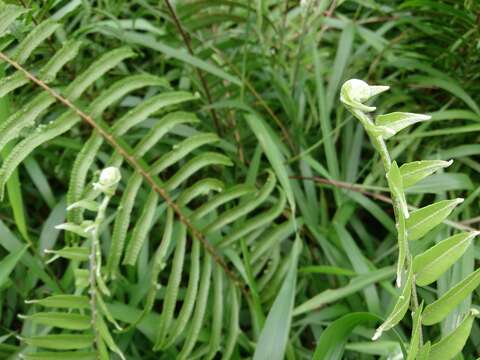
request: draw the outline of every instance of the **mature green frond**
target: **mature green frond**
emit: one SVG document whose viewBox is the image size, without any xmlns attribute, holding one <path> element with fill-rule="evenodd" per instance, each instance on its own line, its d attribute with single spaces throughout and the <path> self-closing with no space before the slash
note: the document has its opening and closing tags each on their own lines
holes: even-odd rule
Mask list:
<svg viewBox="0 0 480 360">
<path fill-rule="evenodd" d="M 129 46 L 113 49 L 94 47 L 79 31 L 76 38 L 69 38 L 61 21 L 47 19 L 31 26 L 27 35 L 7 39 L 3 53 L 13 70 L 0 80 L 0 97 L 22 93 L 18 108 L 0 126 L 0 149 L 12 146 L 0 165 L 0 194 L 15 170 L 40 148 L 69 133 L 84 136 L 86 130 L 78 124 L 84 121 L 94 127 L 85 143 L 79 141 L 69 178 L 66 222 L 55 227 L 68 233 L 65 245 L 59 240 L 50 242 L 56 246 L 45 251 L 50 256 L 46 263 L 57 264 L 62 258 L 69 266 L 65 279 L 65 292 L 26 302 L 31 306 L 50 308 L 21 316 L 25 324 L 41 324 L 53 329 L 23 339 L 27 345 L 38 347 L 40 352 L 24 354 L 27 359 L 59 358 L 65 356 L 77 359 L 108 358 L 109 351 L 125 357 L 117 344 L 117 335 L 108 329 L 113 326 L 122 333 L 143 327 L 153 314 L 160 317 L 155 325 L 152 349 L 177 353 L 179 358 L 188 359 L 198 353 L 212 358 L 223 352 L 228 357 L 234 353 L 240 331 L 240 311 L 239 288 L 248 295 L 246 289 L 231 275 L 248 265 L 253 280 L 259 283 L 258 293 L 265 293 L 265 300 L 275 297 L 287 273 L 288 256 L 281 243 L 296 230 L 294 223 L 302 224 L 301 218 L 292 219 L 285 210 L 287 199 L 294 204 L 292 189 L 275 191 L 278 176 L 269 169 L 266 177 L 251 173 L 245 182 L 224 182 L 220 175 L 224 168 L 237 165 L 231 155 L 232 143 L 203 128 L 198 115 L 183 110 L 186 106 L 195 107 L 200 94 L 173 90 L 166 78 L 132 71 L 126 63 L 137 55 Z M 141 289 L 130 300 L 131 306 L 143 309 L 123 329 L 110 310 L 111 303 L 122 301 L 124 285 Z M 0 37 L 26 12 L 21 8 L 2 4 L 0 8 Z M 243 265 L 235 255 L 241 241 L 252 246 L 263 237 L 266 241 L 258 245 L 258 251 Z M 206 344 L 201 330 L 207 323 L 212 329 L 211 338 Z M 91 58 L 95 59 L 80 68 L 75 60 L 80 57 Z M 281 269 L 269 284 L 271 266 Z M 121 193 L 118 201 L 112 198 L 117 185 Z M 123 164 L 133 162 L 135 166 L 118 170 Z M 166 296 L 159 296 L 159 290 L 165 284 Z M 107 167 L 97 176 L 95 171 L 100 167 Z M 114 215 L 110 237 L 110 214 Z M 217 311 L 208 311 L 211 302 Z M 282 181 L 284 188 L 287 180 L 283 173 Z M 104 145 L 113 143 L 113 149 Z M 31 86 L 32 81 L 41 89 Z"/>
</svg>

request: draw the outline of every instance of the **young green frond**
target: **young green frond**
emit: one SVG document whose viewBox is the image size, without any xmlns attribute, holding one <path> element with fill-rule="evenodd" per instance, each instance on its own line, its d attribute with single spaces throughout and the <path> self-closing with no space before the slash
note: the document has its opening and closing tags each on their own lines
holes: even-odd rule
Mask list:
<svg viewBox="0 0 480 360">
<path fill-rule="evenodd" d="M 444 221 L 464 199 L 443 200 L 410 212 L 407 204 L 405 190 L 436 171 L 451 165 L 452 161 L 433 160 L 415 161 L 398 167 L 396 161 L 391 161 L 385 140 L 389 139 L 403 129 L 418 122 L 427 121 L 432 117 L 426 115 L 398 112 L 377 116 L 374 123 L 367 113 L 374 111 L 375 107 L 364 105 L 370 98 L 389 88 L 372 86 L 362 81 L 353 79 L 348 81 L 342 86 L 341 99 L 348 109 L 363 125 L 383 163 L 388 185 L 391 195 L 396 223 L 399 253 L 397 267 L 397 286 L 402 285 L 402 277 L 406 267 L 408 274 L 401 293 L 393 309 L 381 326 L 376 331 L 372 340 L 377 340 L 383 332 L 398 324 L 403 318 L 410 306 L 414 315 L 414 325 L 408 359 L 450 359 L 461 351 L 469 335 L 474 316 L 470 315 L 450 334 L 433 345 L 422 345 L 422 325 L 432 325 L 442 320 L 479 285 L 479 269 L 468 276 L 436 301 L 424 307 L 419 305 L 416 286 L 427 286 L 441 277 L 465 252 L 478 232 L 466 232 L 454 235 L 414 257 L 411 255 L 408 241 L 419 240 Z"/>
</svg>

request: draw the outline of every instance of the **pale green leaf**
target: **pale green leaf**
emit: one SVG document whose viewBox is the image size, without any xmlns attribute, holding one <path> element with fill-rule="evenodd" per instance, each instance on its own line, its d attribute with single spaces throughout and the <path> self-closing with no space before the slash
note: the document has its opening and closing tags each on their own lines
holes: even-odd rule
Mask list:
<svg viewBox="0 0 480 360">
<path fill-rule="evenodd" d="M 408 242 L 406 228 L 406 222 L 404 217 L 401 213 L 398 218 L 397 230 L 397 234 L 398 240 L 397 239 L 398 247 L 397 273 L 396 284 L 397 288 L 402 286 L 402 280 L 408 247 Z"/>
<path fill-rule="evenodd" d="M 61 351 L 57 352 L 45 352 L 27 353 L 21 355 L 22 359 L 27 360 L 66 360 L 64 359 L 73 360 L 97 360 L 97 354 L 94 352 L 89 352 L 83 351 L 79 352 L 73 351 Z"/>
<path fill-rule="evenodd" d="M 388 129 L 388 133 L 385 133 L 384 138 L 387 139 L 407 127 L 418 122 L 425 121 L 431 119 L 431 116 L 411 113 L 397 112 L 377 116 L 375 120 L 376 125 L 384 127 Z"/>
<path fill-rule="evenodd" d="M 452 164 L 453 160 L 448 161 L 438 160 L 423 160 L 421 161 L 416 161 L 403 164 L 400 168 L 400 172 L 402 176 L 404 189 L 412 186 L 424 178 L 428 176 L 434 172 L 442 168 L 446 168 Z"/>
<path fill-rule="evenodd" d="M 36 323 L 60 328 L 72 330 L 88 330 L 91 326 L 91 320 L 89 316 L 79 314 L 62 312 L 39 312 L 31 315 L 19 315 L 20 318 L 28 320 Z"/>
<path fill-rule="evenodd" d="M 109 349 L 115 353 L 123 360 L 125 360 L 125 356 L 115 342 L 111 335 L 109 330 L 102 317 L 100 316 L 98 317 L 97 318 L 97 328 L 100 335 L 105 342 Z"/>
<path fill-rule="evenodd" d="M 85 296 L 64 294 L 66 295 L 53 295 L 45 298 L 25 301 L 28 304 L 37 304 L 45 307 L 66 308 L 72 309 L 76 308 L 81 309 L 85 309 L 90 307 L 89 298 Z"/>
<path fill-rule="evenodd" d="M 91 211 L 97 211 L 99 207 L 99 205 L 96 201 L 84 199 L 76 202 L 68 206 L 67 209 L 69 211 L 73 209 L 80 208 L 82 208 Z"/>
<path fill-rule="evenodd" d="M 58 257 L 62 257 L 68 259 L 80 261 L 84 261 L 88 260 L 89 253 L 89 249 L 85 247 L 64 247 L 64 248 L 57 250 L 51 250 L 45 249 L 45 253 L 49 254 L 53 254 L 57 256 Z"/>
<path fill-rule="evenodd" d="M 464 232 L 450 237 L 442 241 L 421 254 L 415 256 L 413 263 L 413 267 L 415 274 L 415 280 L 418 286 L 425 286 L 435 281 L 459 259 L 471 244 L 473 238 L 479 234 L 479 232 Z"/>
<path fill-rule="evenodd" d="M 401 174 L 397 165 L 396 161 L 393 161 L 391 165 L 390 169 L 386 175 L 389 185 L 393 199 L 397 207 L 401 212 L 404 218 L 407 219 L 409 218 L 409 214 L 406 200 L 405 196 L 403 183 Z"/>
<path fill-rule="evenodd" d="M 85 238 L 89 237 L 90 235 L 85 229 L 87 228 L 85 227 L 92 225 L 91 221 L 88 223 L 82 223 L 81 225 L 73 223 L 66 223 L 60 224 L 55 226 L 55 228 L 59 230 L 63 230 L 71 232 L 81 236 Z"/>
<path fill-rule="evenodd" d="M 405 315 L 408 309 L 410 302 L 411 291 L 412 287 L 413 275 L 413 271 L 411 267 L 410 267 L 407 278 L 401 293 L 393 309 L 390 314 L 387 318 L 377 329 L 371 340 L 376 340 L 381 336 L 382 332 L 391 329 L 401 321 Z"/>
<path fill-rule="evenodd" d="M 457 205 L 463 202 L 463 198 L 458 198 L 451 200 L 444 200 L 424 207 L 412 212 L 406 222 L 408 237 L 409 240 L 418 240 L 443 221 L 453 210 Z"/>
<path fill-rule="evenodd" d="M 92 346 L 94 339 L 93 335 L 62 334 L 51 335 L 37 336 L 23 339 L 28 345 L 51 349 L 66 350 L 70 350 L 87 348 Z"/>
<path fill-rule="evenodd" d="M 473 322 L 475 318 L 480 313 L 475 309 L 471 309 L 469 313 L 456 329 L 436 343 L 431 346 L 429 357 L 430 360 L 450 360 L 460 353 L 469 337 Z"/>
<path fill-rule="evenodd" d="M 422 315 L 422 323 L 425 325 L 432 325 L 441 321 L 457 306 L 480 285 L 480 268 L 479 268 L 464 279 L 451 288 L 436 301 L 426 306 Z"/>
<path fill-rule="evenodd" d="M 473 190 L 475 187 L 469 175 L 462 173 L 450 173 L 442 173 L 434 174 L 422 180 L 406 190 L 406 194 L 426 194 L 430 193 L 437 194 L 444 194 L 448 191 L 456 191 Z"/>
</svg>

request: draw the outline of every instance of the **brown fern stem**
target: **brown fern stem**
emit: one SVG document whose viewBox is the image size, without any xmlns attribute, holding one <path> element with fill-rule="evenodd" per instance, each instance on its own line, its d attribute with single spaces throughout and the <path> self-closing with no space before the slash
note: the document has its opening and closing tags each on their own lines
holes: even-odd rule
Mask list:
<svg viewBox="0 0 480 360">
<path fill-rule="evenodd" d="M 226 262 L 216 249 L 211 245 L 202 232 L 197 229 L 183 213 L 178 205 L 174 202 L 165 189 L 158 184 L 158 180 L 150 174 L 148 167 L 144 165 L 123 145 L 107 130 L 95 121 L 92 117 L 81 110 L 68 99 L 58 93 L 22 66 L 2 52 L 0 52 L 0 59 L 6 62 L 21 72 L 30 80 L 47 92 L 77 115 L 100 134 L 130 165 L 133 169 L 141 175 L 154 191 L 158 193 L 164 200 L 174 211 L 179 219 L 190 231 L 193 237 L 197 239 L 211 256 L 218 265 L 222 267 L 226 274 L 247 298 L 250 296 L 248 291 L 241 280 L 228 266 Z"/>
</svg>

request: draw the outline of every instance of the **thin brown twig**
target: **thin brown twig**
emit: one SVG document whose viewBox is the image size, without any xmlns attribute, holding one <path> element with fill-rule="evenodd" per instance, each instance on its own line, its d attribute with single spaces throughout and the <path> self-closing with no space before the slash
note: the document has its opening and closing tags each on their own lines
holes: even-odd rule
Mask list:
<svg viewBox="0 0 480 360">
<path fill-rule="evenodd" d="M 335 180 L 314 176 L 313 177 L 297 176 L 290 176 L 291 179 L 307 180 L 311 180 L 321 184 L 330 185 L 337 188 L 342 188 L 347 190 L 351 190 L 362 194 L 369 197 L 389 204 L 393 204 L 393 203 L 390 197 L 384 195 L 371 192 L 363 189 L 361 185 Z M 478 230 L 467 225 L 480 221 L 480 217 L 472 218 L 472 219 L 459 222 L 448 220 L 444 220 L 443 222 L 448 225 L 455 228 L 460 230 L 473 231 L 478 231 Z M 417 208 L 409 205 L 409 210 L 417 210 Z"/>
<path fill-rule="evenodd" d="M 249 293 L 240 279 L 228 266 L 224 259 L 210 243 L 206 238 L 190 221 L 183 213 L 178 205 L 172 199 L 164 188 L 157 184 L 157 180 L 150 174 L 149 169 L 141 164 L 134 155 L 131 155 L 125 147 L 119 143 L 115 137 L 91 117 L 76 106 L 68 99 L 59 94 L 45 83 L 36 77 L 16 62 L 0 51 L 0 59 L 8 63 L 19 71 L 23 73 L 26 77 L 51 95 L 61 103 L 78 115 L 81 119 L 93 128 L 127 161 L 133 169 L 139 173 L 151 187 L 154 191 L 158 193 L 164 200 L 174 211 L 180 220 L 190 231 L 194 238 L 201 242 L 203 246 L 212 257 L 216 263 L 222 267 L 226 274 L 241 290 L 246 297 L 249 297 Z"/>
<path fill-rule="evenodd" d="M 312 180 L 318 183 L 327 185 L 331 185 L 335 187 L 350 190 L 361 193 L 367 196 L 381 201 L 387 203 L 392 204 L 390 197 L 375 193 L 365 190 L 359 185 L 341 181 L 324 178 L 315 176 L 311 177 L 299 176 L 289 176 L 293 179 L 306 180 Z"/>
<path fill-rule="evenodd" d="M 325 10 L 324 17 L 328 18 L 331 17 L 332 17 L 333 14 L 337 5 L 337 0 L 333 0 L 328 10 L 326 12 Z M 324 24 L 320 30 L 319 34 L 319 38 L 321 38 L 322 37 L 324 32 L 329 28 L 329 25 L 325 24 Z"/>
<path fill-rule="evenodd" d="M 191 39 L 181 24 L 180 20 L 176 14 L 175 11 L 168 0 L 164 0 L 167 7 L 169 13 L 176 27 L 179 32 L 188 51 L 190 55 L 194 56 L 193 48 L 191 43 Z M 213 99 L 207 82 L 205 77 L 203 73 L 199 68 L 195 68 L 205 93 L 208 102 L 211 106 L 213 103 Z M 223 132 L 215 108 L 210 107 L 209 111 L 211 115 L 218 133 L 222 135 Z"/>
</svg>

